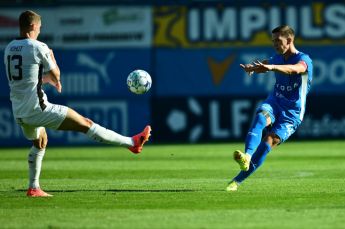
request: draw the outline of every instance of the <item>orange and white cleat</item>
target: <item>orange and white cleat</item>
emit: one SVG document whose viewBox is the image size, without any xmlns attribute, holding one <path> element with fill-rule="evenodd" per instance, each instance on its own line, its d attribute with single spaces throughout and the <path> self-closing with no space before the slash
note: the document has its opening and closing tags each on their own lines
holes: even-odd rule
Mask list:
<svg viewBox="0 0 345 229">
<path fill-rule="evenodd" d="M 132 137 L 132 138 L 134 145 L 135 146 L 128 147 L 129 150 L 134 153 L 137 154 L 141 152 L 144 144 L 148 141 L 150 136 L 151 136 L 151 126 L 147 125 L 142 132 Z"/>
<path fill-rule="evenodd" d="M 27 192 L 27 196 L 30 197 L 51 197 L 54 196 L 45 192 L 39 188 L 29 188 Z"/>
</svg>

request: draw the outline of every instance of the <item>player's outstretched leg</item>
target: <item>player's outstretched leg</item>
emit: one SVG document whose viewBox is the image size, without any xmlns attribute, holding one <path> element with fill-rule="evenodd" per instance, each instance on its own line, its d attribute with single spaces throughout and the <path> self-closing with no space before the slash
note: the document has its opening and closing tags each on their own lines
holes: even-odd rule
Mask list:
<svg viewBox="0 0 345 229">
<path fill-rule="evenodd" d="M 262 138 L 262 133 L 267 124 L 267 121 L 265 115 L 261 112 L 259 113 L 257 113 L 251 127 L 248 132 L 245 141 L 245 153 L 249 154 L 252 156 L 260 143 Z"/>
<path fill-rule="evenodd" d="M 115 131 L 108 129 L 96 123 L 89 119 L 84 117 L 72 109 L 68 108 L 66 117 L 58 129 L 61 130 L 70 130 L 85 133 L 87 137 L 91 139 L 100 143 L 111 144 L 116 145 L 123 146 L 130 149 L 134 153 L 140 153 L 145 142 L 149 139 L 151 128 L 150 126 L 146 126 L 144 130 L 139 134 L 135 136 L 131 137 L 124 136 L 115 132 Z"/>
<path fill-rule="evenodd" d="M 140 153 L 142 150 L 144 144 L 148 141 L 150 136 L 151 136 L 151 126 L 147 125 L 142 132 L 132 137 L 133 142 L 133 146 L 127 148 L 130 150 L 130 151 L 136 154 Z"/>
<path fill-rule="evenodd" d="M 247 171 L 241 171 L 237 176 L 233 178 L 229 184 L 226 189 L 226 191 L 236 191 L 239 185 L 260 167 L 266 158 L 267 155 L 271 149 L 271 147 L 267 142 L 263 141 L 262 141 L 251 159 L 251 161 L 249 165 L 249 170 Z M 235 187 L 237 188 L 232 187 L 234 186 L 233 182 L 235 182 L 237 186 Z"/>
<path fill-rule="evenodd" d="M 245 153 L 243 153 L 239 150 L 234 151 L 234 159 L 239 165 L 241 170 L 243 171 L 247 171 L 249 170 L 250 162 L 251 158 L 261 141 L 263 129 L 266 127 L 267 123 L 265 115 L 261 112 L 256 115 L 256 116 L 248 133 L 246 138 L 245 145 Z"/>
</svg>

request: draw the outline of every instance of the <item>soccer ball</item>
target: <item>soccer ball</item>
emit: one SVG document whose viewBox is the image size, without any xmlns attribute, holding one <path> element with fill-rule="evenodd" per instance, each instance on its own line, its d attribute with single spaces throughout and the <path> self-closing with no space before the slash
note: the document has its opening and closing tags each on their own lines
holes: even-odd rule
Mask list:
<svg viewBox="0 0 345 229">
<path fill-rule="evenodd" d="M 148 92 L 151 87 L 152 83 L 152 81 L 151 77 L 146 71 L 137 69 L 137 70 L 132 71 L 128 76 L 127 79 L 127 85 L 130 91 L 136 94 L 144 94 L 144 93 Z"/>
</svg>

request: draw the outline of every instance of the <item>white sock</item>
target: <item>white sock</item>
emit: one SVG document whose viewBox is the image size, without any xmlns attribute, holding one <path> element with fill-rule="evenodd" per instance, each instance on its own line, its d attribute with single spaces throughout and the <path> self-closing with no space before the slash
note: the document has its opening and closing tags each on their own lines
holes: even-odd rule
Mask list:
<svg viewBox="0 0 345 229">
<path fill-rule="evenodd" d="M 31 148 L 28 156 L 29 172 L 29 187 L 32 188 L 38 188 L 40 187 L 39 183 L 39 179 L 40 175 L 42 162 L 45 152 L 45 148 L 41 150 L 33 146 Z"/>
<path fill-rule="evenodd" d="M 111 130 L 105 128 L 95 123 L 94 122 L 86 134 L 88 137 L 98 142 L 103 143 L 119 145 L 128 147 L 133 146 L 133 142 L 131 137 L 126 137 L 119 134 Z"/>
</svg>

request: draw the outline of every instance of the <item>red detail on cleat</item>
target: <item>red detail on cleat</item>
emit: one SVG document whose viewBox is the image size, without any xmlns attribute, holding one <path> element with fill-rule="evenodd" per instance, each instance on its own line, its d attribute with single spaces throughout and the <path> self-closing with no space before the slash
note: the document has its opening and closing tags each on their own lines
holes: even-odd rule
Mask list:
<svg viewBox="0 0 345 229">
<path fill-rule="evenodd" d="M 53 196 L 45 192 L 39 188 L 29 188 L 27 192 L 27 196 L 30 197 L 51 197 Z"/>
<path fill-rule="evenodd" d="M 151 133 L 151 126 L 147 125 L 142 132 L 132 137 L 132 138 L 134 145 L 135 146 L 129 147 L 128 148 L 129 150 L 134 153 L 137 154 L 141 152 L 144 144 L 148 141 L 150 136 L 151 136 L 150 131 Z"/>
</svg>

